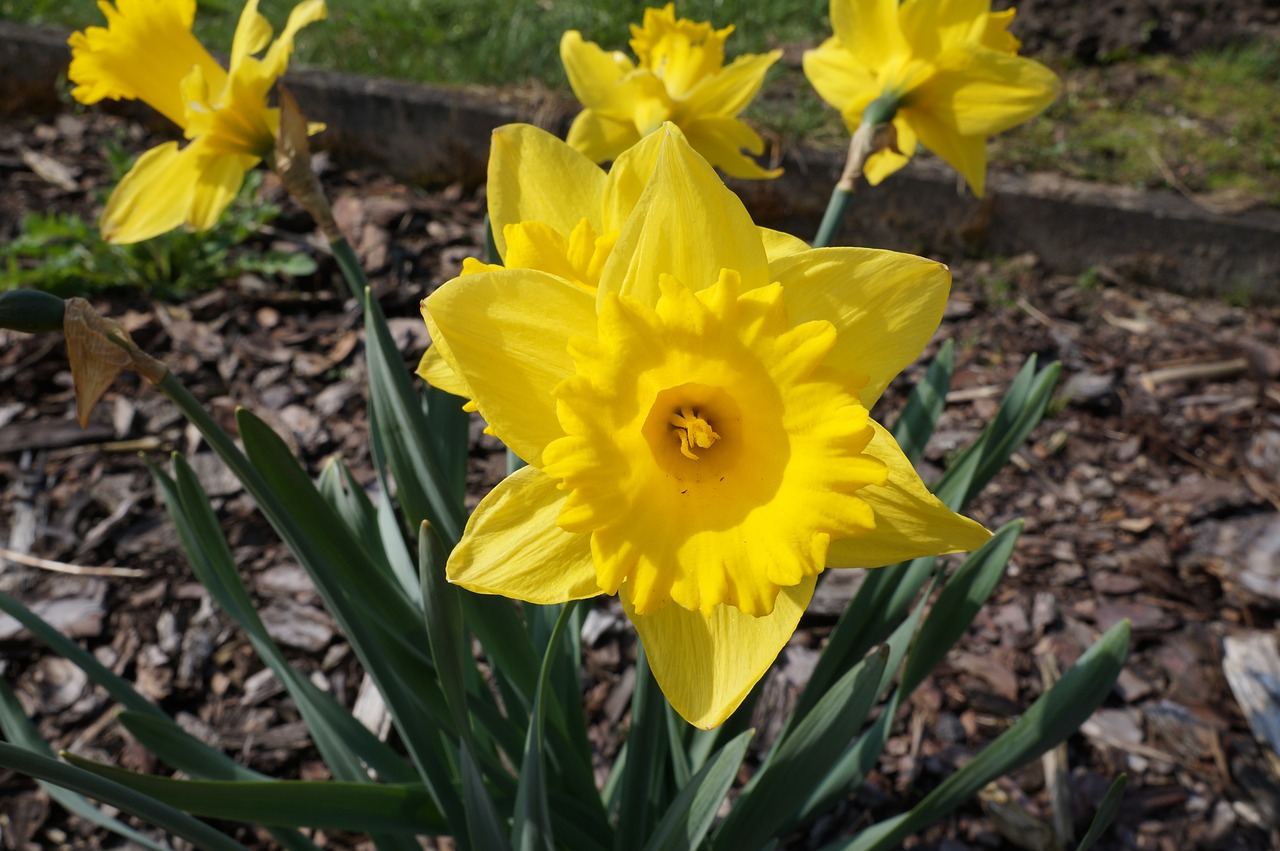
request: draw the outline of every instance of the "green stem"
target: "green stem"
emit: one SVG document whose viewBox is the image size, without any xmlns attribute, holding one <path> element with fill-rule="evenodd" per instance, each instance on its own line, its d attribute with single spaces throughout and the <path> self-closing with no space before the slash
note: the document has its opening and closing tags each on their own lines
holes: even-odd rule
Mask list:
<svg viewBox="0 0 1280 851">
<path fill-rule="evenodd" d="M 813 242 L 813 248 L 826 247 L 831 245 L 838 231 L 853 195 L 852 191 L 837 186 L 833 190 L 821 223 Z"/>
<path fill-rule="evenodd" d="M 351 245 L 344 237 L 330 241 L 331 248 L 351 294 L 359 305 L 363 303 L 363 294 L 368 284 L 367 278 Z"/>
</svg>

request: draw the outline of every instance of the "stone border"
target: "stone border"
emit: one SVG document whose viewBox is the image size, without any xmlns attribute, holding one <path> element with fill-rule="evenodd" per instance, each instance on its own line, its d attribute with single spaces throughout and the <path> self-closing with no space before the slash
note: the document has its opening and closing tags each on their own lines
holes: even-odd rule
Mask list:
<svg viewBox="0 0 1280 851">
<path fill-rule="evenodd" d="M 1123 277 L 1190 295 L 1246 299 L 1258 303 L 1280 303 L 1280 211 L 1261 209 L 1230 215 L 1213 213 L 1176 194 L 1090 184 L 1050 174 L 1017 175 L 993 171 L 988 177 L 988 197 L 980 202 L 959 187 L 955 174 L 934 159 L 918 158 L 879 187 L 856 194 L 839 239 L 845 244 L 873 245 L 941 257 L 982 253 L 1009 256 L 1033 251 L 1051 271 L 1074 275 L 1103 266 Z M 372 165 L 405 180 L 428 184 L 482 181 L 491 129 L 515 121 L 528 121 L 562 131 L 569 110 L 494 98 L 493 93 L 441 88 L 314 70 L 290 71 L 285 80 L 309 117 L 329 125 L 320 139 L 341 163 Z M 798 148 L 783 155 L 784 177 L 766 182 L 731 181 L 758 223 L 804 236 L 814 233 L 842 163 L 842 155 Z M 68 62 L 65 33 L 0 21 L 0 111 L 46 113 L 63 108 L 57 93 Z"/>
</svg>

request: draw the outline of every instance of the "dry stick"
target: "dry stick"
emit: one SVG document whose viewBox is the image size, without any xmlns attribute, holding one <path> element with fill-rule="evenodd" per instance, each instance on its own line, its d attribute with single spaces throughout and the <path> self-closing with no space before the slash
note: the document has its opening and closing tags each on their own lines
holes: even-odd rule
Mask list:
<svg viewBox="0 0 1280 851">
<path fill-rule="evenodd" d="M 49 560 L 24 554 L 4 548 L 0 548 L 0 561 L 6 560 L 26 566 L 66 574 L 88 576 L 103 576 L 121 578 L 140 578 L 149 575 L 146 571 L 138 569 L 104 566 L 81 566 Z"/>
<path fill-rule="evenodd" d="M 1052 814 L 1052 829 L 1055 837 L 1063 847 L 1070 847 L 1073 841 L 1072 809 L 1069 770 L 1069 760 L 1066 742 L 1063 741 L 1043 754 L 1041 758 L 1046 787 Z M 1044 690 L 1048 691 L 1059 679 L 1060 673 L 1056 659 L 1050 652 L 1037 654 Z"/>
<path fill-rule="evenodd" d="M 1230 377 L 1247 371 L 1249 362 L 1244 358 L 1235 358 L 1229 360 L 1170 367 L 1159 369 L 1143 374 L 1140 378 L 1143 388 L 1152 393 L 1157 385 L 1174 381 L 1185 380 L 1210 379 Z"/>
</svg>

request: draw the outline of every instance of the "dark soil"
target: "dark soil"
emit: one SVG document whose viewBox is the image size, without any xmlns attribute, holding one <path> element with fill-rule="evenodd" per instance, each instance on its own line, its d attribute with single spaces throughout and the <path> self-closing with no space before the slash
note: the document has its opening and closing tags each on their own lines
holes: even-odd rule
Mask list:
<svg viewBox="0 0 1280 851">
<path fill-rule="evenodd" d="M 1254 737 L 1222 671 L 1225 641 L 1273 635 L 1280 596 L 1280 311 L 1238 308 L 1150 291 L 1103 267 L 1082 278 L 1049 275 L 1032 255 L 999 260 L 939 256 L 951 263 L 956 283 L 947 318 L 923 360 L 893 386 L 876 416 L 887 421 L 942 340 L 955 340 L 958 366 L 950 403 L 925 459 L 926 480 L 978 433 L 1027 357 L 1063 361 L 1063 382 L 1048 418 L 970 512 L 991 528 L 1021 516 L 1028 522 L 1008 575 L 957 649 L 901 711 L 879 769 L 850 800 L 788 846 L 809 849 L 908 807 L 1002 731 L 1043 691 L 1045 667 L 1063 670 L 1108 626 L 1129 617 L 1136 635 L 1130 662 L 1103 710 L 1066 747 L 1064 762 L 1077 836 L 1118 772 L 1131 777 L 1122 813 L 1101 848 L 1280 848 L 1280 780 L 1275 753 Z M 84 431 L 77 424 L 62 340 L 0 331 L 0 547 L 20 556 L 107 570 L 69 573 L 9 561 L 0 573 L 0 587 L 41 611 L 193 731 L 255 768 L 285 777 L 326 777 L 293 705 L 191 576 L 144 466 L 179 451 L 198 469 L 271 630 L 304 670 L 349 706 L 368 685 L 299 567 L 254 511 L 251 501 L 161 395 L 128 374 L 119 380 Z M 365 438 L 362 330 L 330 260 L 311 279 L 282 282 L 244 276 L 174 306 L 122 292 L 98 303 L 166 363 L 229 429 L 235 406 L 247 406 L 287 436 L 312 471 L 334 454 L 371 482 Z M 371 274 L 409 365 L 427 343 L 416 302 L 479 250 L 483 196 L 460 186 L 426 193 L 367 173 L 326 173 L 341 221 Z M 1187 50 L 1277 21 L 1275 2 L 1197 3 L 1184 0 L 1097 4 L 1026 0 L 1018 10 L 1024 36 L 1094 60 L 1125 50 Z M 118 136 L 135 151 L 149 143 L 143 132 L 114 118 L 66 115 L 41 119 L 0 119 L 0 239 L 10 239 L 25 211 L 77 211 L 91 216 L 103 173 L 102 140 Z M 166 770 L 120 731 L 111 702 L 70 666 L 0 618 L 0 669 L 52 745 L 143 772 Z M 1045 848 L 1013 816 L 1052 817 L 1045 768 L 1037 761 L 911 843 L 921 848 Z M 114 847 L 116 841 L 66 815 L 27 779 L 0 771 L 0 847 Z M 632 641 L 624 629 L 610 629 L 588 653 L 590 726 L 602 761 L 614 754 L 626 725 Z M 833 622 L 830 600 L 815 606 L 765 686 L 760 728 L 775 730 Z M 506 461 L 499 447 L 475 428 L 471 456 L 472 500 L 501 478 Z M 288 206 L 261 243 L 314 251 L 309 221 Z M 74 188 L 57 188 L 33 173 L 23 151 L 35 151 L 68 167 Z M 349 837 L 323 837 L 335 847 L 351 847 Z M 230 825 L 248 843 L 267 840 Z M 284 203 L 270 178 L 263 191 Z"/>
<path fill-rule="evenodd" d="M 1097 3 L 1086 0 L 1023 0 L 992 5 L 1017 8 L 1016 30 L 1028 54 L 1069 56 L 1086 63 L 1122 61 L 1142 53 L 1171 53 L 1185 57 L 1201 50 L 1223 47 L 1262 37 L 1274 37 L 1280 24 L 1280 4 L 1272 0 L 1251 0 L 1237 3 L 1230 0 L 1106 0 Z"/>
</svg>

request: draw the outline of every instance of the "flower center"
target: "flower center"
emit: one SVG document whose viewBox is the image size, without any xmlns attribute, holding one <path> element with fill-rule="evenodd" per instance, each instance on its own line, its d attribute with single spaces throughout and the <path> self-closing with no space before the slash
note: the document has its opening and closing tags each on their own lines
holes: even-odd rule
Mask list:
<svg viewBox="0 0 1280 851">
<path fill-rule="evenodd" d="M 687 493 L 692 487 L 705 496 L 722 487 L 727 477 L 738 489 L 744 486 L 738 463 L 748 433 L 754 433 L 743 420 L 741 409 L 732 396 L 722 388 L 695 382 L 671 386 L 655 395 L 640 431 L 671 492 Z M 774 442 L 785 442 L 785 437 L 774 434 Z M 754 428 L 757 432 L 763 426 L 758 422 Z"/>
<path fill-rule="evenodd" d="M 699 456 L 693 452 L 692 448 L 709 449 L 715 441 L 720 440 L 720 435 L 714 431 L 709 423 L 695 412 L 689 405 L 682 407 L 680 413 L 671 415 L 669 423 L 674 427 L 680 442 L 680 451 L 686 457 L 693 460 L 698 460 Z"/>
</svg>

